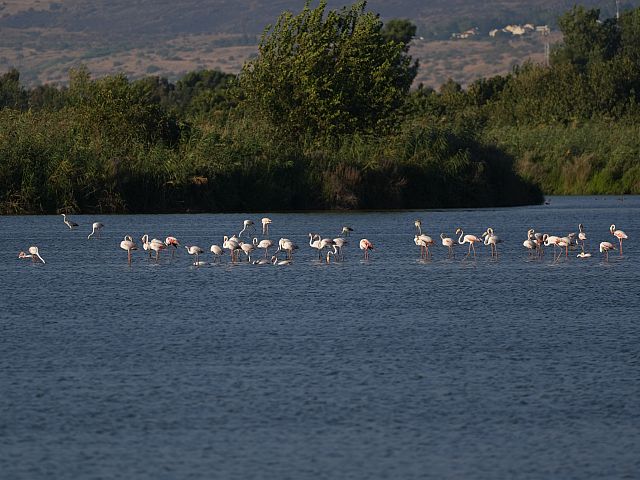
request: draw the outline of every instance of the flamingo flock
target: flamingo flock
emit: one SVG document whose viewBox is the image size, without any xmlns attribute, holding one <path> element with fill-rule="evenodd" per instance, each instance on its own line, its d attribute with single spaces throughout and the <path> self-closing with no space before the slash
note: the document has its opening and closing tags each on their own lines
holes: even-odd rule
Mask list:
<svg viewBox="0 0 640 480">
<path fill-rule="evenodd" d="M 259 239 L 256 235 L 255 223 L 249 219 L 244 220 L 239 233 L 223 237 L 221 244 L 212 244 L 209 248 L 214 263 L 220 263 L 227 250 L 231 263 L 244 262 L 255 265 L 289 265 L 293 263 L 294 253 L 300 248 L 289 238 L 280 238 L 277 243 L 269 238 L 269 230 L 274 221 L 264 216 L 261 220 L 263 238 Z M 546 248 L 553 248 L 553 263 L 557 263 L 563 258 L 568 259 L 570 250 L 579 250 L 577 258 L 588 258 L 593 255 L 587 251 L 588 238 L 583 224 L 579 223 L 577 233 L 559 235 L 537 232 L 532 228 L 528 229 L 525 239 L 522 244 L 530 258 L 542 259 Z M 443 233 L 439 235 L 441 245 L 447 248 L 447 259 L 455 258 L 455 247 L 459 245 L 468 245 L 465 258 L 478 256 L 476 245 L 489 247 L 491 258 L 498 260 L 498 247 L 503 241 L 495 232 L 493 227 L 487 227 L 481 235 L 469 234 L 459 227 L 454 230 L 458 240 Z M 308 233 L 309 248 L 316 253 L 318 261 L 332 263 L 345 261 L 345 248 L 350 244 L 347 238 L 355 230 L 349 226 L 342 226 L 338 237 L 324 236 L 317 233 Z M 140 238 L 142 249 L 148 253 L 149 261 L 160 262 L 161 252 L 170 248 L 173 259 L 181 244 L 175 236 L 167 236 L 164 241 L 145 234 Z M 423 221 L 416 218 L 414 225 L 416 231 L 413 239 L 414 243 L 420 250 L 419 258 L 422 262 L 432 259 L 436 243 L 432 237 L 423 231 Z M 18 259 L 30 259 L 35 263 L 45 264 L 37 246 L 30 246 L 26 251 L 19 251 Z M 132 254 L 138 247 L 131 235 L 125 235 L 119 247 L 126 251 L 128 265 L 132 264 Z M 199 266 L 208 264 L 199 258 L 205 254 L 205 249 L 195 245 L 184 245 L 187 253 L 195 258 L 193 265 Z M 623 241 L 629 238 L 624 232 L 611 223 L 609 232 L 617 241 L 620 258 L 623 254 Z M 357 245 L 363 253 L 363 260 L 368 261 L 375 248 L 372 242 L 366 238 L 362 238 Z M 599 250 L 605 261 L 609 261 L 609 252 L 617 250 L 615 243 L 603 240 L 599 245 Z M 99 238 L 104 225 L 100 222 L 94 222 L 88 239 Z M 78 228 L 78 224 L 62 214 L 64 224 L 70 229 Z M 270 256 L 269 250 L 277 246 L 275 252 Z"/>
</svg>

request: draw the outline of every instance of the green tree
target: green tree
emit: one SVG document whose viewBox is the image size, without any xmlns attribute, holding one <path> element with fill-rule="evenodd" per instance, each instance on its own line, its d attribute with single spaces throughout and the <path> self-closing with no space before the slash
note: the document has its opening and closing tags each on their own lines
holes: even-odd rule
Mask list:
<svg viewBox="0 0 640 480">
<path fill-rule="evenodd" d="M 416 26 L 408 20 L 402 19 L 391 19 L 384 25 L 381 33 L 387 41 L 392 41 L 404 45 L 406 51 L 408 50 L 410 41 L 416 34 Z"/>
<path fill-rule="evenodd" d="M 310 135 L 315 138 L 339 135 L 346 133 L 379 131 L 392 123 L 392 115 L 403 103 L 416 73 L 411 57 L 406 54 L 403 44 L 387 40 L 382 33 L 383 25 L 378 16 L 370 12 L 365 12 L 366 2 L 360 1 L 349 8 L 325 12 L 327 2 L 322 0 L 317 8 L 311 9 L 309 0 L 300 14 L 285 13 L 280 16 L 275 26 L 266 29 L 261 41 L 257 58 L 245 65 L 239 77 L 239 85 L 244 104 L 252 107 L 287 134 Z"/>
<path fill-rule="evenodd" d="M 24 109 L 26 107 L 27 99 L 27 95 L 25 90 L 20 84 L 20 74 L 18 70 L 13 68 L 6 73 L 0 76 L 0 108 Z"/>
</svg>

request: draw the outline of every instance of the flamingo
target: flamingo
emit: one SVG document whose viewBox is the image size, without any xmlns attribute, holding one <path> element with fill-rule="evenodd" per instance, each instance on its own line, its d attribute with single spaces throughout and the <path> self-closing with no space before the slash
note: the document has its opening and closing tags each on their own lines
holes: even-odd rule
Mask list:
<svg viewBox="0 0 640 480">
<path fill-rule="evenodd" d="M 78 224 L 66 218 L 66 214 L 62 213 L 64 214 L 60 214 L 63 216 L 63 222 L 70 228 L 68 229 L 72 229 L 79 226 L 78 225 Z"/>
<path fill-rule="evenodd" d="M 416 219 L 414 222 L 414 226 L 416 227 L 417 234 L 420 235 L 422 234 L 421 226 L 422 224 L 420 219 Z"/>
<path fill-rule="evenodd" d="M 172 249 L 172 259 L 174 256 L 174 254 L 180 244 L 178 240 L 175 237 L 169 236 L 165 239 L 164 243 L 168 248 L 169 246 L 173 247 Z"/>
<path fill-rule="evenodd" d="M 414 241 L 415 244 L 421 246 L 421 258 L 427 259 L 430 255 L 429 246 L 434 244 L 433 239 L 429 236 L 425 234 L 420 234 L 415 236 Z M 423 248 L 424 250 L 424 257 L 422 256 Z"/>
<path fill-rule="evenodd" d="M 250 230 L 255 231 L 254 223 L 252 220 L 246 219 L 243 223 L 243 228 L 238 235 L 239 238 L 241 238 L 243 233 L 247 230 L 252 229 Z"/>
<path fill-rule="evenodd" d="M 131 251 L 136 250 L 137 250 L 137 246 L 136 245 L 133 241 L 131 236 L 127 235 L 122 239 L 124 240 L 120 242 L 120 248 L 127 251 L 128 255 L 128 264 L 131 265 L 132 259 L 131 255 Z"/>
<path fill-rule="evenodd" d="M 615 248 L 613 244 L 605 241 L 606 242 L 601 242 L 599 246 L 600 253 L 605 253 L 606 257 L 606 261 L 608 261 L 608 252 L 611 250 L 615 250 Z"/>
<path fill-rule="evenodd" d="M 333 244 L 335 248 L 339 251 L 339 256 L 341 260 L 344 260 L 344 256 L 343 249 L 344 246 L 348 245 L 348 241 L 345 238 L 339 237 L 333 239 Z"/>
<path fill-rule="evenodd" d="M 217 244 L 213 244 L 212 246 L 211 244 L 210 250 L 214 256 L 214 263 L 216 260 L 220 263 L 220 256 L 224 254 L 224 250 L 218 245 Z"/>
<path fill-rule="evenodd" d="M 498 255 L 497 248 L 497 244 L 503 241 L 496 235 L 495 235 L 493 230 L 490 226 L 483 234 L 484 240 L 484 245 L 490 245 L 491 249 L 492 257 L 497 257 Z"/>
<path fill-rule="evenodd" d="M 251 262 L 251 255 L 255 249 L 256 247 L 251 243 L 240 243 L 239 246 L 240 248 L 247 257 L 249 262 Z"/>
<path fill-rule="evenodd" d="M 373 250 L 374 249 L 374 245 L 367 239 L 361 239 L 359 243 L 359 248 L 364 251 L 364 259 L 367 260 L 369 259 L 369 250 Z"/>
<path fill-rule="evenodd" d="M 322 257 L 321 256 L 321 239 L 320 235 L 316 234 L 308 233 L 310 239 L 309 242 L 310 247 L 316 249 L 318 252 L 318 258 Z"/>
<path fill-rule="evenodd" d="M 334 262 L 338 260 L 339 259 L 338 252 L 339 252 L 338 248 L 334 243 L 333 247 L 333 251 L 329 250 L 326 255 L 326 263 L 329 264 L 330 262 L 330 257 L 333 256 L 334 258 Z"/>
<path fill-rule="evenodd" d="M 253 261 L 253 264 L 256 265 L 268 265 L 272 263 L 271 260 L 270 260 L 266 258 L 260 258 L 257 260 Z"/>
<path fill-rule="evenodd" d="M 273 244 L 272 240 L 264 239 L 259 242 L 257 238 L 253 238 L 253 245 L 255 248 L 264 249 L 265 253 L 265 257 L 266 259 L 268 254 L 268 250 Z"/>
<path fill-rule="evenodd" d="M 441 233 L 440 236 L 442 243 L 442 245 L 448 247 L 448 257 L 455 256 L 455 254 L 453 248 L 455 244 L 454 240 L 448 237 L 443 233 Z"/>
<path fill-rule="evenodd" d="M 292 260 L 290 259 L 280 260 L 274 255 L 271 260 L 271 264 L 279 266 L 290 265 L 292 264 Z"/>
<path fill-rule="evenodd" d="M 262 227 L 262 231 L 264 236 L 268 236 L 269 232 L 269 226 L 272 222 L 273 221 L 269 218 L 265 217 L 261 219 Z"/>
<path fill-rule="evenodd" d="M 223 237 L 223 248 L 230 250 L 231 260 L 233 262 L 237 261 L 236 255 L 236 251 L 240 250 L 240 243 L 234 238 L 238 238 L 236 237 L 229 238 L 226 236 Z"/>
<path fill-rule="evenodd" d="M 148 234 L 144 234 L 141 239 L 143 246 L 144 250 L 149 252 L 149 256 L 151 256 L 151 250 L 156 251 L 155 259 L 157 263 L 159 260 L 159 252 L 167 248 L 166 244 L 160 240 L 155 238 L 149 241 Z"/>
<path fill-rule="evenodd" d="M 42 257 L 40 256 L 38 247 L 36 246 L 30 246 L 28 249 L 29 254 L 28 254 L 23 251 L 19 252 L 18 258 L 22 259 L 31 258 L 32 262 L 36 262 L 38 258 L 44 265 L 46 263 Z"/>
<path fill-rule="evenodd" d="M 195 266 L 199 266 L 199 260 L 198 262 L 199 255 L 204 253 L 204 251 L 201 247 L 197 246 L 189 246 L 185 245 L 185 247 L 190 255 L 195 255 L 195 260 L 194 264 Z"/>
<path fill-rule="evenodd" d="M 560 251 L 556 259 L 554 251 L 554 262 L 558 261 L 561 255 L 561 248 L 566 248 L 565 249 L 566 253 L 566 257 L 568 257 L 568 248 L 570 244 L 570 241 L 568 237 L 560 237 L 555 243 L 559 248 L 560 246 Z"/>
<path fill-rule="evenodd" d="M 537 242 L 533 239 L 534 233 L 534 229 L 529 229 L 527 235 L 527 239 L 523 242 L 523 246 L 528 249 L 528 255 L 531 256 L 532 252 L 538 248 Z"/>
<path fill-rule="evenodd" d="M 333 247 L 335 242 L 334 241 L 333 239 L 329 238 L 323 238 L 320 242 L 320 250 L 321 252 L 324 248 Z"/>
<path fill-rule="evenodd" d="M 282 250 L 287 252 L 287 258 L 291 259 L 293 254 L 293 250 L 295 250 L 299 248 L 298 246 L 294 244 L 291 240 L 285 238 L 281 238 L 279 241 L 278 246 L 278 251 Z"/>
<path fill-rule="evenodd" d="M 455 233 L 460 235 L 458 241 L 459 244 L 462 245 L 465 243 L 469 243 L 469 248 L 467 256 L 470 255 L 472 248 L 474 253 L 474 258 L 476 255 L 476 253 L 474 244 L 483 241 L 479 237 L 469 234 L 464 236 L 464 232 L 461 228 L 457 228 Z"/>
<path fill-rule="evenodd" d="M 100 230 L 104 227 L 104 224 L 100 222 L 94 222 L 92 225 L 92 231 L 88 236 L 87 238 L 89 239 L 95 234 L 99 235 Z"/>
<path fill-rule="evenodd" d="M 628 238 L 624 231 L 620 230 L 617 230 L 615 224 L 610 225 L 610 231 L 612 235 L 616 237 L 619 241 L 620 245 L 619 255 L 622 256 L 623 252 L 623 240 Z"/>
<path fill-rule="evenodd" d="M 555 259 L 556 249 L 557 245 L 560 240 L 560 237 L 552 235 L 544 234 L 543 237 L 543 242 L 544 246 L 548 247 L 549 246 L 553 246 L 554 248 L 554 261 Z"/>
<path fill-rule="evenodd" d="M 578 238 L 582 243 L 582 251 L 583 253 L 585 249 L 585 245 L 584 245 L 587 238 L 585 231 L 584 233 L 584 228 L 582 223 L 581 223 L 578 225 L 579 229 Z"/>
<path fill-rule="evenodd" d="M 345 236 L 350 236 L 350 232 L 354 231 L 353 230 L 353 228 L 349 226 L 343 226 L 342 229 L 341 234 Z"/>
</svg>

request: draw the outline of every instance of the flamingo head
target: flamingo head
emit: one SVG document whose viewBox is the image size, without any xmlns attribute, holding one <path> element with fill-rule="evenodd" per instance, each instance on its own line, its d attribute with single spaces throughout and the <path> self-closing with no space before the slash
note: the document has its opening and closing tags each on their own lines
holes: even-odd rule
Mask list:
<svg viewBox="0 0 640 480">
<path fill-rule="evenodd" d="M 615 224 L 612 224 L 610 227 L 610 232 L 613 234 L 616 228 Z"/>
<path fill-rule="evenodd" d="M 455 233 L 458 234 L 462 233 L 462 229 L 460 228 L 456 228 L 456 229 Z"/>
</svg>

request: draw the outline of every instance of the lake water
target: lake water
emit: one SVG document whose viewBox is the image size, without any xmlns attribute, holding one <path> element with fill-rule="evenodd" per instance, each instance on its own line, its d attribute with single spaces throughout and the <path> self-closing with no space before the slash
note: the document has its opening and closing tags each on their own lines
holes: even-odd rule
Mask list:
<svg viewBox="0 0 640 480">
<path fill-rule="evenodd" d="M 549 205 L 506 209 L 266 214 L 273 219 L 271 238 L 289 237 L 301 245 L 291 266 L 229 265 L 228 253 L 220 265 L 193 266 L 183 247 L 173 260 L 165 251 L 158 266 L 138 250 L 130 268 L 119 243 L 123 235 L 161 237 L 171 235 L 204 248 L 241 229 L 244 217 L 259 222 L 258 214 L 200 215 L 73 216 L 81 228 L 70 232 L 58 216 L 1 217 L 0 272 L 3 282 L 0 309 L 0 477 L 8 479 L 174 479 L 178 478 L 357 479 L 479 478 L 564 479 L 636 478 L 640 469 L 640 228 L 640 197 L 552 197 Z M 446 260 L 446 248 L 436 245 L 432 261 L 421 262 L 413 238 L 416 217 L 434 238 L 459 226 L 478 236 L 490 225 L 503 240 L 497 262 L 483 246 L 476 260 L 462 258 L 466 247 L 458 246 L 455 260 Z M 584 223 L 594 257 L 580 260 L 572 253 L 554 264 L 550 250 L 542 261 L 529 259 L 522 245 L 528 229 L 563 235 L 577 230 L 577 223 Z M 308 246 L 308 232 L 336 237 L 344 223 L 355 228 L 343 263 L 321 264 Z M 622 259 L 613 251 L 607 263 L 596 250 L 600 241 L 615 241 L 608 230 L 612 222 L 629 235 Z M 36 244 L 47 265 L 16 259 L 19 251 Z M 365 236 L 377 247 L 364 263 L 356 242 Z M 99 239 L 87 240 L 91 222 L 99 220 L 106 224 Z"/>
</svg>

